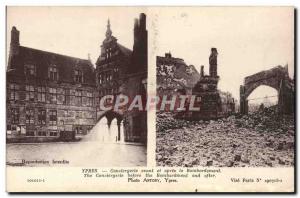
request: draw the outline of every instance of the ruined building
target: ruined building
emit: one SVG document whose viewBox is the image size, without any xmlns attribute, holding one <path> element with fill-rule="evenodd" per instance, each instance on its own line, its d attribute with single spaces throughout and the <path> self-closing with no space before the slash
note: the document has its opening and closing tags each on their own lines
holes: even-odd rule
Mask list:
<svg viewBox="0 0 300 198">
<path fill-rule="evenodd" d="M 218 88 L 219 77 L 217 71 L 217 59 L 218 53 L 216 48 L 211 48 L 211 53 L 209 57 L 209 75 L 204 75 L 204 66 L 201 66 L 200 77 L 199 81 L 197 82 L 192 91 L 192 95 L 196 95 L 195 107 L 196 106 L 200 107 L 200 111 L 189 112 L 188 118 L 196 120 L 202 119 L 206 120 L 213 119 L 225 116 L 227 114 L 234 112 L 234 99 L 229 95 L 219 91 Z"/>
<path fill-rule="evenodd" d="M 183 59 L 179 58 L 173 57 L 170 52 L 165 54 L 165 56 L 157 56 L 156 60 L 157 80 L 157 94 L 161 96 L 166 95 L 172 96 L 172 95 L 176 94 L 176 91 L 181 90 L 186 94 L 191 95 L 192 89 L 198 80 L 200 76 L 198 72 L 193 65 L 187 65 Z"/>
<path fill-rule="evenodd" d="M 244 79 L 244 84 L 240 86 L 240 113 L 244 114 L 248 114 L 248 96 L 258 87 L 262 85 L 268 86 L 273 88 L 277 90 L 278 96 L 278 112 L 282 114 L 289 114 L 294 113 L 294 105 L 295 95 L 294 80 L 289 77 L 287 64 L 285 67 L 279 65 L 268 70 L 262 71 L 246 77 Z"/>
</svg>

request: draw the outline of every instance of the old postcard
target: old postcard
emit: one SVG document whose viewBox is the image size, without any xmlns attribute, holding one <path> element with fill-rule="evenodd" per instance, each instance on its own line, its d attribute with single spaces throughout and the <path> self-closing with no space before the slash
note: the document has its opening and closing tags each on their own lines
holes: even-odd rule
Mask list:
<svg viewBox="0 0 300 198">
<path fill-rule="evenodd" d="M 8 192 L 278 192 L 294 193 L 295 189 L 295 106 L 294 39 L 294 7 L 49 7 L 8 6 L 6 16 L 7 43 L 6 88 L 6 180 Z"/>
</svg>

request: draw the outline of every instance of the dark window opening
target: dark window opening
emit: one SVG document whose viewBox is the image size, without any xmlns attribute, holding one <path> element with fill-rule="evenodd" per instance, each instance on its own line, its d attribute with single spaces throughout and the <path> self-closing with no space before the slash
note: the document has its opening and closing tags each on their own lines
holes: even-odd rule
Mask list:
<svg viewBox="0 0 300 198">
<path fill-rule="evenodd" d="M 55 110 L 50 110 L 49 115 L 49 124 L 52 125 L 57 125 L 57 111 Z"/>
<path fill-rule="evenodd" d="M 26 64 L 24 68 L 25 72 L 25 75 L 28 76 L 35 76 L 36 74 L 36 70 L 34 65 L 30 64 Z"/>
<path fill-rule="evenodd" d="M 45 125 L 46 123 L 46 110 L 42 109 L 39 109 L 38 112 L 38 123 L 41 125 Z"/>
<path fill-rule="evenodd" d="M 74 75 L 74 81 L 78 83 L 83 83 L 83 72 L 79 70 L 75 70 Z"/>
<path fill-rule="evenodd" d="M 26 109 L 26 124 L 34 124 L 34 109 Z"/>
<path fill-rule="evenodd" d="M 44 131 L 39 131 L 38 134 L 38 136 L 47 136 L 47 133 Z"/>
<path fill-rule="evenodd" d="M 25 87 L 26 93 L 26 99 L 27 101 L 31 101 L 34 102 L 35 101 L 35 97 L 34 86 L 30 85 L 26 85 L 26 89 Z"/>
<path fill-rule="evenodd" d="M 51 66 L 49 69 L 49 79 L 53 81 L 57 81 L 58 79 L 58 71 L 56 67 L 55 66 Z"/>
<path fill-rule="evenodd" d="M 56 88 L 49 88 L 49 91 L 50 103 L 55 104 L 57 103 L 57 92 Z"/>
<path fill-rule="evenodd" d="M 38 94 L 37 95 L 38 102 L 46 102 L 46 88 L 44 87 L 38 87 L 37 90 Z"/>
<path fill-rule="evenodd" d="M 10 100 L 18 101 L 19 99 L 19 92 L 18 92 L 20 87 L 18 87 L 20 86 L 14 83 L 13 83 L 9 85 L 10 93 Z"/>
</svg>

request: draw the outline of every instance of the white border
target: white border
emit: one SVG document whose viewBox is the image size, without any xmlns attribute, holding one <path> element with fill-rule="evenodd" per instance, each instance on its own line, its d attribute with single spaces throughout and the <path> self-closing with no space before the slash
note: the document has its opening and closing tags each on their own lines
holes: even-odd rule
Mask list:
<svg viewBox="0 0 300 198">
<path fill-rule="evenodd" d="M 206 6 L 294 6 L 298 9 L 297 14 L 299 17 L 299 10 L 300 0 L 247 0 L 243 1 L 239 0 L 229 0 L 225 1 L 219 0 L 203 0 L 199 1 L 195 0 L 163 0 L 165 1 L 157 0 L 142 0 L 138 1 L 130 0 L 104 0 L 100 2 L 99 0 L 45 0 L 41 1 L 33 0 L 26 0 L 22 1 L 14 0 L 2 0 L 0 3 L 0 23 L 2 26 L 0 29 L 0 47 L 0 57 L 2 69 L 1 68 L 0 77 L 1 81 L 0 85 L 1 95 L 0 99 L 1 109 L 0 107 L 1 127 L 0 139 L 1 143 L 1 151 L 0 164 L 2 165 L 0 175 L 2 176 L 0 180 L 1 190 L 0 196 L 6 197 L 10 196 L 5 192 L 5 150 L 5 127 L 6 129 L 5 122 L 6 115 L 5 108 L 6 110 L 5 91 L 5 81 L 6 57 L 5 53 L 6 45 L 5 33 L 6 31 L 5 27 L 6 23 L 5 17 L 6 11 L 6 5 L 18 5 L 20 6 L 27 5 L 46 6 L 44 5 L 71 6 L 77 6 L 84 5 L 93 6 L 98 5 L 109 6 L 107 5 L 115 6 L 119 5 L 130 6 L 136 6 L 140 5 L 149 6 L 159 6 L 157 5 L 165 6 L 169 5 L 170 6 L 183 5 L 187 6 L 191 5 Z M 299 173 L 299 160 L 297 154 L 297 170 Z M 299 145 L 299 134 L 297 134 L 297 142 Z M 298 41 L 299 34 L 298 30 L 296 36 Z M 294 55 L 299 57 L 299 50 L 297 50 L 297 54 Z M 297 19 L 297 27 L 299 27 L 299 19 Z M 299 68 L 297 71 L 297 76 L 299 76 Z M 299 115 L 297 121 L 299 127 Z M 62 197 L 62 195 L 55 195 L 58 197 Z M 80 198 L 86 195 L 79 195 Z M 296 92 L 299 91 L 297 86 Z M 296 132 L 299 132 L 298 127 Z M 300 186 L 297 186 L 298 191 Z M 42 194 L 37 196 L 43 196 Z M 103 196 L 108 196 L 106 195 L 100 195 Z M 295 44 L 298 46 L 298 43 Z"/>
</svg>

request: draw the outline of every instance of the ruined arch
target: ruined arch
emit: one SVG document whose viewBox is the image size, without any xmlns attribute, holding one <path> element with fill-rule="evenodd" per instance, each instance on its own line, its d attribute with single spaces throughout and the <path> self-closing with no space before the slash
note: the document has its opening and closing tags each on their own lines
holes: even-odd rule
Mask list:
<svg viewBox="0 0 300 198">
<path fill-rule="evenodd" d="M 278 93 L 278 108 L 279 112 L 284 113 L 289 113 L 293 107 L 293 88 L 292 81 L 288 75 L 288 67 L 277 66 L 269 70 L 262 71 L 252 75 L 245 77 L 244 84 L 240 86 L 240 113 L 244 114 L 248 114 L 248 102 L 247 98 L 256 88 L 262 85 L 268 86 L 274 88 Z"/>
</svg>

